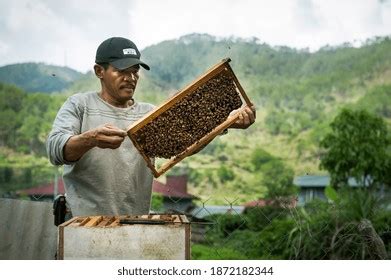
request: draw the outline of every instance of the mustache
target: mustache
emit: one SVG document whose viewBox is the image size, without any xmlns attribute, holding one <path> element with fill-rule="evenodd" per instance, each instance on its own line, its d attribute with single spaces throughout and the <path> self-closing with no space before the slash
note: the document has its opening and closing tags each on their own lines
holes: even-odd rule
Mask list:
<svg viewBox="0 0 391 280">
<path fill-rule="evenodd" d="M 121 84 L 120 87 L 121 88 L 130 88 L 134 89 L 136 86 L 136 84 L 134 83 L 123 83 L 125 84 Z"/>
</svg>

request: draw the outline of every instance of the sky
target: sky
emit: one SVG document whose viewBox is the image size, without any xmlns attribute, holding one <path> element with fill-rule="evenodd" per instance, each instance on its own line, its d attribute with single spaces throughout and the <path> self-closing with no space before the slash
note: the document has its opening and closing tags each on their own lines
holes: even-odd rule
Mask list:
<svg viewBox="0 0 391 280">
<path fill-rule="evenodd" d="M 0 0 L 0 66 L 25 62 L 40 62 L 69 67 L 82 72 L 92 70 L 97 46 L 105 39 L 115 36 L 128 37 L 141 49 L 165 40 L 175 39 L 190 33 L 207 33 L 220 38 L 225 37 L 258 38 L 259 42 L 275 46 L 287 46 L 300 49 L 305 48 L 314 51 L 325 45 L 339 45 L 348 41 L 357 47 L 368 38 L 391 35 L 391 0 L 193 0 L 97 0 L 93 1 L 83 0 Z"/>
</svg>

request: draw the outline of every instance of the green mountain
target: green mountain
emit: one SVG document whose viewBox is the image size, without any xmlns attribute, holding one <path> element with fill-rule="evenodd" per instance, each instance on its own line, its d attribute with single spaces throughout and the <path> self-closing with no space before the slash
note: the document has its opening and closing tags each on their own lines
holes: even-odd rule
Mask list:
<svg viewBox="0 0 391 280">
<path fill-rule="evenodd" d="M 226 198 L 236 199 L 240 202 L 264 196 L 265 190 L 263 179 L 279 175 L 277 171 L 274 176 L 270 171 L 277 170 L 290 175 L 290 170 L 296 175 L 319 173 L 319 159 L 322 153 L 319 147 L 319 142 L 328 130 L 330 121 L 344 107 L 365 109 L 382 117 L 391 123 L 391 37 L 373 38 L 358 48 L 347 44 L 332 47 L 327 46 L 314 53 L 285 47 L 274 47 L 260 42 L 256 39 L 227 38 L 223 39 L 204 34 L 191 34 L 175 40 L 170 40 L 145 48 L 142 52 L 144 61 L 151 66 L 151 71 L 142 71 L 135 98 L 139 100 L 159 104 L 178 91 L 222 59 L 228 57 L 232 59 L 231 65 L 246 92 L 257 107 L 257 122 L 247 130 L 231 130 L 227 135 L 219 137 L 210 143 L 203 151 L 181 162 L 178 168 L 171 169 L 172 174 L 186 168 L 190 176 L 190 191 L 204 199 L 211 198 L 210 203 L 227 203 Z M 44 157 L 44 141 L 58 108 L 69 94 L 99 89 L 99 82 L 92 72 L 78 76 L 64 88 L 63 94 L 55 95 L 30 94 L 15 88 L 4 85 L 0 87 L 0 107 L 3 119 L 13 119 L 4 123 L 0 143 L 0 166 L 12 166 L 10 158 L 28 154 Z M 274 163 L 267 168 L 262 165 L 272 158 Z M 29 160 L 16 160 L 14 162 L 29 162 Z M 11 91 L 13 98 L 9 98 Z"/>
<path fill-rule="evenodd" d="M 182 166 L 188 169 L 194 187 L 192 192 L 204 198 L 219 198 L 219 203 L 226 203 L 223 198 L 228 194 L 243 201 L 252 197 L 263 196 L 264 186 L 261 182 L 264 174 L 256 169 L 253 163 L 259 160 L 255 157 L 264 150 L 279 159 L 298 175 L 319 173 L 319 159 L 322 152 L 319 148 L 319 142 L 329 129 L 329 123 L 342 107 L 364 108 L 385 118 L 390 122 L 391 114 L 391 37 L 376 38 L 369 40 L 359 48 L 346 44 L 332 47 L 326 46 L 313 54 L 307 50 L 298 50 L 286 47 L 275 47 L 264 44 L 259 44 L 256 38 L 248 40 L 237 38 L 220 39 L 204 34 L 191 34 L 175 40 L 166 41 L 149 47 L 143 50 L 143 58 L 151 67 L 151 71 L 145 75 L 149 83 L 161 88 L 161 92 L 165 98 L 171 93 L 179 90 L 216 63 L 227 56 L 232 59 L 232 67 L 243 87 L 257 107 L 257 122 L 246 131 L 231 131 L 228 135 L 217 138 L 200 153 L 182 162 Z M 145 93 L 141 89 L 137 93 L 141 99 Z"/>
<path fill-rule="evenodd" d="M 48 93 L 61 91 L 67 88 L 75 81 L 83 76 L 83 74 L 68 67 L 63 67 L 38 63 L 22 63 L 18 64 L 8 65 L 0 67 L 0 82 L 15 85 L 29 92 L 43 92 Z"/>
<path fill-rule="evenodd" d="M 266 44 L 258 44 L 256 40 L 231 39 L 219 40 L 211 35 L 192 34 L 176 40 L 165 41 L 143 50 L 143 59 L 149 63 L 152 69 L 150 74 L 155 83 L 168 90 L 173 89 L 180 89 L 211 66 L 227 56 L 231 58 L 233 68 L 238 77 L 254 100 L 263 103 L 292 107 L 301 106 L 295 102 L 309 95 L 319 101 L 319 97 L 327 99 L 337 90 L 343 92 L 350 91 L 351 86 L 356 86 L 359 81 L 363 82 L 368 81 L 391 68 L 390 37 L 369 40 L 362 48 L 355 48 L 347 44 L 335 47 L 325 47 L 314 53 L 310 53 L 306 50 L 298 50 L 285 47 L 273 47 Z"/>
</svg>

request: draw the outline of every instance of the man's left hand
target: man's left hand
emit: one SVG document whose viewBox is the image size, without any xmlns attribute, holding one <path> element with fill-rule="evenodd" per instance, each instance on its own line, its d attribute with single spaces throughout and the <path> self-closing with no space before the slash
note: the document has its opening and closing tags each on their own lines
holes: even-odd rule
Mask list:
<svg viewBox="0 0 391 280">
<path fill-rule="evenodd" d="M 231 114 L 234 114 L 238 112 L 238 110 L 241 110 L 241 113 L 239 115 L 239 117 L 236 122 L 232 124 L 229 128 L 232 128 L 245 129 L 252 125 L 255 121 L 256 117 L 256 110 L 254 105 L 250 105 L 252 106 L 246 106 L 244 109 L 244 110 L 241 108 L 232 112 Z"/>
</svg>

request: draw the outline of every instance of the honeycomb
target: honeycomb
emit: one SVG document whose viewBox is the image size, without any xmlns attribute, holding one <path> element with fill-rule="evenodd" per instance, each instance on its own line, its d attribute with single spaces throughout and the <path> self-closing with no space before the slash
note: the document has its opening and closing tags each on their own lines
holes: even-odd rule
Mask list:
<svg viewBox="0 0 391 280">
<path fill-rule="evenodd" d="M 162 158 L 169 159 L 183 152 L 190 146 L 198 141 L 210 132 L 220 124 L 224 122 L 232 111 L 241 107 L 242 101 L 236 87 L 233 79 L 228 73 L 228 71 L 221 71 L 220 73 L 208 80 L 158 116 L 150 122 L 135 132 L 134 137 L 145 154 L 147 156 L 151 158 Z"/>
</svg>

